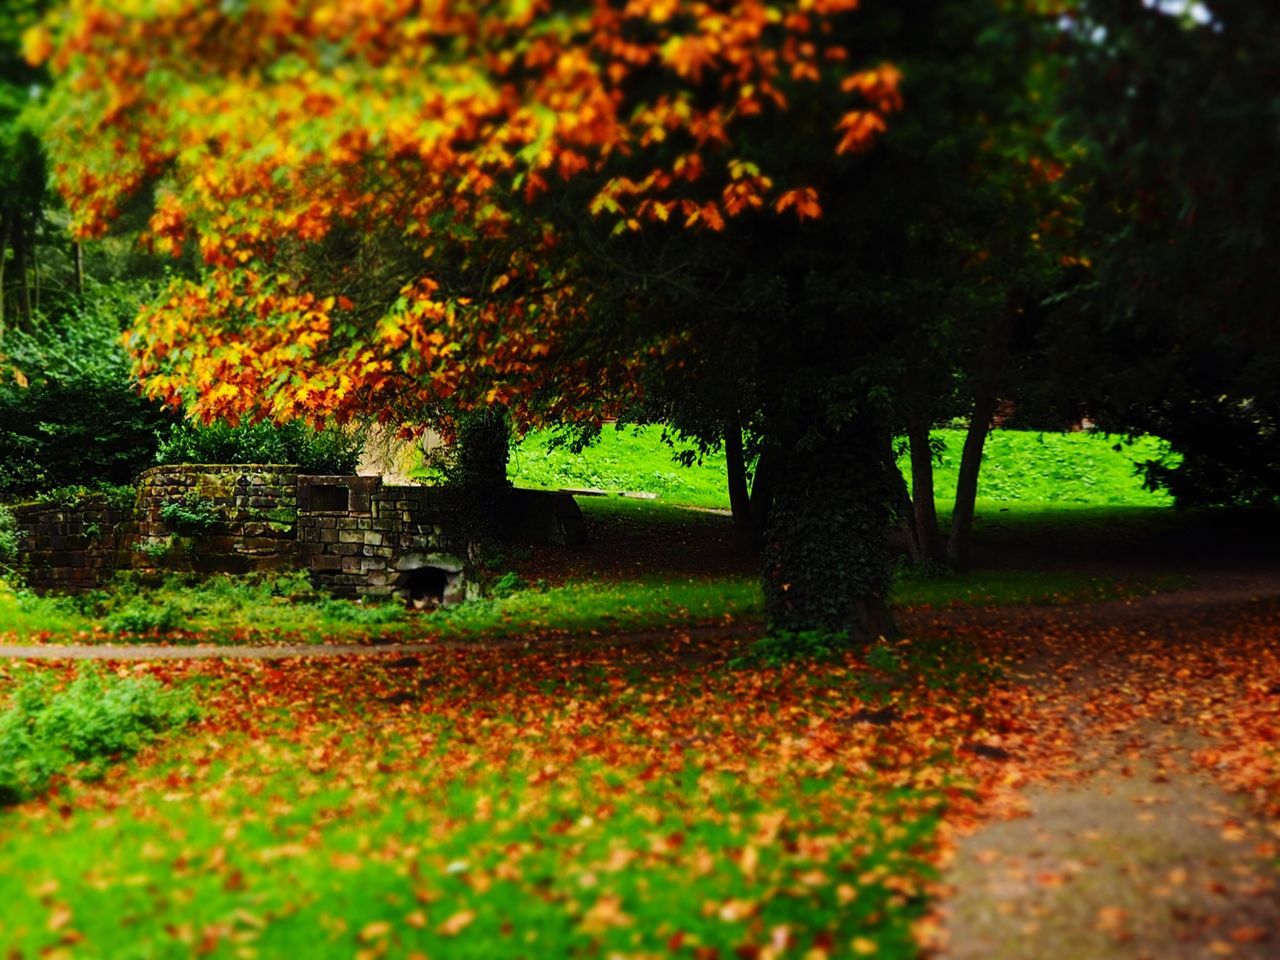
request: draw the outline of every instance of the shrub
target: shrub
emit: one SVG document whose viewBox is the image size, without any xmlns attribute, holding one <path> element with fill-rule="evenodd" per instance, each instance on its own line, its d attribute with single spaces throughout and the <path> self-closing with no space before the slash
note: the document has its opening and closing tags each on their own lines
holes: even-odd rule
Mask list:
<svg viewBox="0 0 1280 960">
<path fill-rule="evenodd" d="M 165 633 L 179 628 L 186 621 L 183 612 L 175 606 L 167 603 L 153 604 L 141 595 L 135 595 L 123 606 L 106 617 L 103 622 L 106 629 L 112 633 L 132 635 L 141 635 L 155 633 Z"/>
<path fill-rule="evenodd" d="M 76 484 L 57 487 L 42 490 L 33 498 L 33 502 L 68 507 L 77 506 L 86 499 L 95 497 L 104 499 L 108 507 L 129 511 L 135 504 L 137 489 L 131 484 L 116 484 L 108 482 L 97 482 L 89 484 Z"/>
<path fill-rule="evenodd" d="M 188 423 L 175 424 L 159 446 L 155 460 L 162 464 L 193 463 L 265 463 L 296 464 L 304 474 L 348 474 L 354 472 L 365 440 L 365 431 L 333 426 L 318 431 L 299 421 L 279 424 L 264 421 L 233 426 L 222 421 L 207 425 Z"/>
<path fill-rule="evenodd" d="M 326 622 L 358 625 L 363 626 L 379 626 L 403 621 L 406 617 L 406 611 L 400 604 L 390 602 L 366 604 L 337 599 L 328 599 L 321 604 L 320 611 L 321 619 Z"/>
<path fill-rule="evenodd" d="M 734 665 L 775 667 L 798 661 L 825 661 L 838 659 L 851 649 L 850 639 L 847 634 L 834 631 L 818 630 L 797 631 L 775 630 L 753 642 L 746 655 L 736 660 Z"/>
<path fill-rule="evenodd" d="M 0 504 L 0 572 L 12 566 L 17 561 L 18 541 L 18 530 L 14 516 L 8 509 Z"/>
<path fill-rule="evenodd" d="M 220 521 L 215 505 L 212 501 L 197 494 L 188 494 L 180 501 L 167 503 L 161 508 L 160 515 L 162 519 L 171 524 L 181 533 L 187 535 L 197 535 L 205 533 L 214 528 Z"/>
<path fill-rule="evenodd" d="M 173 416 L 137 393 L 120 339 L 121 324 L 133 314 L 136 287 L 92 285 L 82 305 L 60 316 L 40 319 L 31 333 L 12 328 L 4 333 L 5 375 L 0 377 L 0 499 L 26 496 L 51 487 L 99 482 L 126 483 L 154 459 L 157 433 L 173 422 Z M 28 385 L 24 386 L 8 372 L 9 366 L 23 371 Z"/>
<path fill-rule="evenodd" d="M 55 692 L 47 674 L 33 671 L 20 678 L 7 710 L 0 714 L 0 803 L 16 803 L 45 789 L 54 773 L 78 763 L 81 777 L 99 776 L 109 762 L 131 755 L 166 730 L 191 722 L 197 715 L 193 704 L 183 692 L 166 689 L 152 677 L 117 678 L 103 675 L 96 667 L 84 667 L 65 689 Z"/>
</svg>

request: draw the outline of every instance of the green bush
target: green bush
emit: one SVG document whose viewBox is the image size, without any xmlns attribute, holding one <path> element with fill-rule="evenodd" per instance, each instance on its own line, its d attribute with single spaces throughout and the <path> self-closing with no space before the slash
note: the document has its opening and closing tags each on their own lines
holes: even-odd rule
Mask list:
<svg viewBox="0 0 1280 960">
<path fill-rule="evenodd" d="M 306 474 L 349 474 L 354 472 L 365 440 L 365 431 L 333 426 L 318 431 L 299 421 L 278 424 L 265 421 L 234 426 L 224 422 L 203 425 L 184 422 L 174 425 L 157 449 L 156 462 L 162 464 L 199 463 L 266 464 L 295 464 Z"/>
<path fill-rule="evenodd" d="M 321 604 L 319 612 L 322 620 L 329 623 L 351 624 L 363 626 L 379 626 L 399 622 L 406 619 L 406 612 L 403 606 L 398 603 L 390 602 L 365 604 L 338 599 L 327 599 Z"/>
<path fill-rule="evenodd" d="M 154 460 L 157 433 L 173 423 L 173 415 L 138 394 L 120 340 L 122 325 L 133 313 L 137 290 L 122 286 L 93 286 L 81 307 L 58 317 L 39 319 L 33 331 L 6 330 L 0 371 L 0 499 L 24 497 L 45 489 L 73 484 L 126 483 Z M 23 378 L 12 375 L 12 368 L 22 372 Z"/>
<path fill-rule="evenodd" d="M 172 604 L 167 603 L 153 604 L 141 595 L 134 595 L 128 602 L 105 618 L 103 624 L 108 631 L 116 634 L 137 635 L 168 632 L 177 629 L 184 624 L 185 618 L 182 611 Z"/>
<path fill-rule="evenodd" d="M 33 498 L 33 502 L 73 508 L 89 498 L 102 498 L 110 508 L 130 511 L 135 504 L 137 489 L 133 484 L 116 484 L 108 482 L 97 482 L 89 484 L 74 484 L 46 489 L 41 491 Z"/>
<path fill-rule="evenodd" d="M 6 711 L 0 714 L 0 803 L 16 803 L 44 790 L 53 774 L 73 764 L 80 764 L 80 777 L 98 776 L 109 762 L 131 755 L 164 731 L 191 722 L 197 715 L 193 704 L 183 692 L 166 689 L 152 677 L 110 678 L 92 666 L 83 668 L 64 690 L 55 690 L 47 673 L 32 671 L 21 675 Z"/>
<path fill-rule="evenodd" d="M 18 531 L 14 516 L 8 509 L 0 504 L 0 572 L 16 563 L 18 547 Z"/>
<path fill-rule="evenodd" d="M 850 639 L 847 634 L 834 631 L 818 630 L 796 631 L 774 630 L 752 643 L 745 656 L 736 660 L 734 665 L 776 667 L 799 661 L 828 661 L 838 659 L 851 649 Z"/>
<path fill-rule="evenodd" d="M 167 503 L 160 509 L 160 518 L 171 524 L 183 535 L 197 535 L 206 533 L 215 527 L 220 521 L 214 502 L 197 494 L 189 494 L 180 501 Z"/>
</svg>

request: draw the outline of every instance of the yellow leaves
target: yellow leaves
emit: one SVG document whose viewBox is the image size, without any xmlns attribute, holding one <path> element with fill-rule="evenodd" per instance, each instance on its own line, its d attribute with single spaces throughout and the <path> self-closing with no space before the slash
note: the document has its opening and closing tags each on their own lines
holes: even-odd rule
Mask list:
<svg viewBox="0 0 1280 960">
<path fill-rule="evenodd" d="M 869 149 L 876 137 L 886 129 L 885 121 L 879 114 L 869 111 L 851 111 L 843 116 L 836 129 L 843 132 L 843 136 L 837 147 L 837 154 L 858 153 Z"/>
<path fill-rule="evenodd" d="M 27 29 L 22 35 L 21 42 L 21 53 L 26 62 L 33 67 L 38 67 L 47 61 L 53 53 L 53 46 L 52 37 L 47 27 L 42 24 Z"/>
<path fill-rule="evenodd" d="M 476 918 L 476 913 L 472 910 L 463 910 L 452 915 L 439 925 L 437 931 L 441 936 L 454 937 L 463 932 Z"/>
<path fill-rule="evenodd" d="M 759 913 L 759 904 L 753 901 L 735 898 L 726 901 L 716 907 L 716 915 L 722 921 L 728 923 L 736 923 L 741 922 Z"/>
<path fill-rule="evenodd" d="M 593 216 L 597 216 L 604 212 L 616 213 L 620 214 L 622 209 L 613 195 L 602 190 L 589 204 L 588 209 Z"/>
<path fill-rule="evenodd" d="M 68 905 L 60 903 L 54 906 L 50 912 L 46 925 L 49 932 L 58 933 L 70 926 L 74 914 Z"/>
<path fill-rule="evenodd" d="M 623 911 L 621 898 L 612 894 L 605 894 L 584 914 L 581 924 L 582 930 L 589 934 L 601 934 L 612 928 L 623 928 L 633 924 L 635 919 Z"/>
<path fill-rule="evenodd" d="M 367 924 L 362 928 L 359 935 L 360 939 L 366 942 L 372 942 L 387 937 L 390 933 L 392 929 L 392 925 L 386 921 L 375 921 Z"/>
</svg>

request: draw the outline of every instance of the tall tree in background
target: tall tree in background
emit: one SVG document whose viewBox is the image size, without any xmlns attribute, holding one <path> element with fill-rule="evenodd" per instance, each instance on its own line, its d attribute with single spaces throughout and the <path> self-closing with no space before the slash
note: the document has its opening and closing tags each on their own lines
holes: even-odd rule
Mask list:
<svg viewBox="0 0 1280 960">
<path fill-rule="evenodd" d="M 1052 119 L 1045 87 L 1053 83 L 1052 22 L 1025 5 L 968 0 L 938 0 L 911 4 L 873 3 L 864 7 L 864 16 L 878 16 L 887 49 L 904 73 L 903 92 L 909 107 L 886 133 L 882 146 L 868 157 L 850 237 L 849 267 L 843 280 L 859 299 L 859 310 L 886 316 L 894 333 L 894 350 L 883 358 L 887 388 L 893 397 L 896 430 L 906 436 L 912 470 L 912 530 L 915 555 L 922 560 L 965 567 L 983 449 L 1001 391 L 1011 387 L 1007 358 L 1011 334 L 1060 269 L 1054 236 L 1059 230 L 1058 166 L 1047 155 L 1043 137 Z M 957 418 L 969 421 L 946 554 L 934 507 L 932 426 Z"/>
<path fill-rule="evenodd" d="M 46 173 L 40 141 L 29 123 L 29 108 L 33 94 L 43 79 L 43 70 L 32 66 L 22 57 L 19 40 L 22 33 L 38 20 L 44 4 L 36 0 L 21 0 L 6 5 L 0 13 L 0 336 L 8 323 L 31 326 L 34 305 L 33 272 L 39 268 L 35 258 L 36 235 L 43 219 L 46 197 Z"/>
<path fill-rule="evenodd" d="M 1152 433 L 1170 441 L 1174 457 L 1148 465 L 1150 481 L 1166 487 L 1183 503 L 1275 503 L 1280 497 L 1280 274 L 1274 269 L 1280 254 L 1280 22 L 1266 0 L 1210 0 L 1204 3 L 1141 3 L 1124 0 L 1087 0 L 1077 5 L 1064 133 L 1080 152 L 1071 169 L 1086 202 L 1081 215 L 1092 269 L 1061 312 L 1054 352 L 1065 393 L 1082 401 L 1102 427 L 1120 432 Z"/>
</svg>

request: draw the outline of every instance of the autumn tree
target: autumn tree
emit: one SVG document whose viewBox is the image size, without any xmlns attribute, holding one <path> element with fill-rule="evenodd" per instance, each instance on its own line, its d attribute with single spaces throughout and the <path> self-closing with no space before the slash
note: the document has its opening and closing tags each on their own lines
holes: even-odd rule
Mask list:
<svg viewBox="0 0 1280 960">
<path fill-rule="evenodd" d="M 900 105 L 897 70 L 866 55 L 854 0 L 787 2 L 465 3 L 418 6 L 397 0 L 222 5 L 79 0 L 26 36 L 29 57 L 48 62 L 57 79 L 48 137 L 56 178 L 81 236 L 98 236 L 140 195 L 153 203 L 147 240 L 158 251 L 197 247 L 205 267 L 199 279 L 177 281 L 140 314 L 131 334 L 138 370 L 150 393 L 205 417 L 342 418 L 363 413 L 410 426 L 483 404 L 503 404 L 517 424 L 594 421 L 632 401 L 654 372 L 686 384 L 696 372 L 755 366 L 752 405 L 764 456 L 778 465 L 763 566 L 770 616 L 780 628 L 840 628 L 865 639 L 885 631 L 886 533 L 894 496 L 887 386 L 877 371 L 896 347 L 889 317 L 864 311 L 842 282 L 861 160 Z"/>
</svg>

